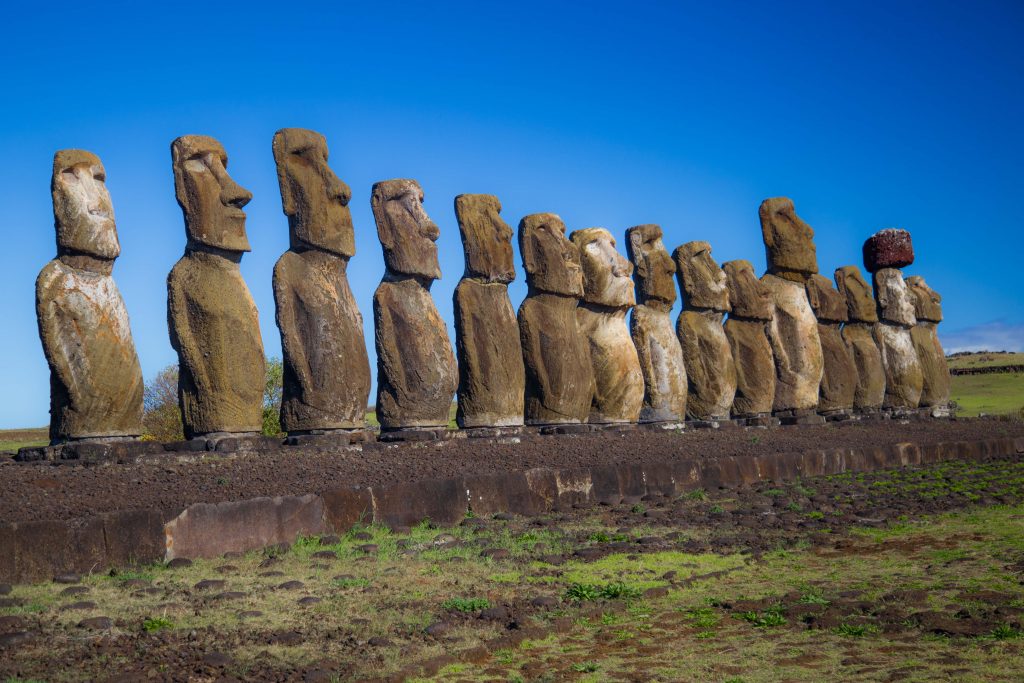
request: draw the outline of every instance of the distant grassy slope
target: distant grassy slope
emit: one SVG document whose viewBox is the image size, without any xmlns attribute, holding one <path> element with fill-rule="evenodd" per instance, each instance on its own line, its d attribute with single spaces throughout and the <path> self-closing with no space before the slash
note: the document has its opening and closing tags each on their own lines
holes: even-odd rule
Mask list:
<svg viewBox="0 0 1024 683">
<path fill-rule="evenodd" d="M 1010 365 L 1017 365 L 1024 364 L 1024 353 L 980 353 L 975 354 L 952 357 L 947 358 L 948 364 L 951 369 L 956 368 L 975 368 Z"/>
<path fill-rule="evenodd" d="M 44 427 L 40 428 L 5 430 L 0 430 L 0 451 L 14 451 L 21 447 L 38 446 L 47 445 L 49 441 L 48 428 Z"/>
<path fill-rule="evenodd" d="M 958 404 L 957 414 L 963 416 L 976 416 L 981 412 L 994 415 L 1016 412 L 1024 408 L 1024 373 L 998 373 L 994 374 L 959 376 L 952 376 L 951 398 Z"/>
</svg>

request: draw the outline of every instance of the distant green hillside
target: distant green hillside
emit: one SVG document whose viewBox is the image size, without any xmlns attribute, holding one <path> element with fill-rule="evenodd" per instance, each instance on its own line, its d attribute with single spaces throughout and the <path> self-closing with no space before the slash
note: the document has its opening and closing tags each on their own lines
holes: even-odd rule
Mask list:
<svg viewBox="0 0 1024 683">
<path fill-rule="evenodd" d="M 948 356 L 947 361 L 950 368 L 976 368 L 1009 365 L 1024 365 L 1024 353 L 982 352 L 960 355 Z"/>
</svg>

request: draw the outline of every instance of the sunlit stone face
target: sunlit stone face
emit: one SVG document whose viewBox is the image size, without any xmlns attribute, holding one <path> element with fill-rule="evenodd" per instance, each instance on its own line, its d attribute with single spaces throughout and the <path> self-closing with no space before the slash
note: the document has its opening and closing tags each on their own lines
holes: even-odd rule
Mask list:
<svg viewBox="0 0 1024 683">
<path fill-rule="evenodd" d="M 922 276 L 910 276 L 905 281 L 913 297 L 915 305 L 915 314 L 917 319 L 934 322 L 942 322 L 941 296 L 931 288 Z"/>
<path fill-rule="evenodd" d="M 277 131 L 273 140 L 273 152 L 276 163 L 284 213 L 289 217 L 292 247 L 313 247 L 345 257 L 351 257 L 355 254 L 354 231 L 349 205 L 351 189 L 333 173 L 328 164 L 328 149 L 325 137 L 314 131 L 294 127 Z"/>
<path fill-rule="evenodd" d="M 530 289 L 567 296 L 580 297 L 583 293 L 583 281 L 578 248 L 565 237 L 565 225 L 558 215 L 548 213 L 526 215 L 520 222 L 518 235 L 521 253 Z"/>
<path fill-rule="evenodd" d="M 115 259 L 120 253 L 111 198 L 105 183 L 105 170 L 99 158 L 90 152 L 79 150 L 61 150 L 55 154 L 51 188 L 59 251 L 66 253 L 79 253 L 107 260 Z"/>
<path fill-rule="evenodd" d="M 580 251 L 581 263 L 583 274 L 583 300 L 589 303 L 611 307 L 627 307 L 636 304 L 632 281 L 633 265 L 616 251 L 616 243 L 610 232 L 602 228 L 588 228 L 572 232 L 571 240 Z"/>
<path fill-rule="evenodd" d="M 752 264 L 745 260 L 734 260 L 722 264 L 722 269 L 726 274 L 732 316 L 757 320 L 771 320 L 774 313 L 774 304 L 771 291 L 756 277 Z"/>
<path fill-rule="evenodd" d="M 664 246 L 662 230 L 658 225 L 648 224 L 633 227 L 627 230 L 627 253 L 635 267 L 634 278 L 640 304 L 650 300 L 661 301 L 671 306 L 676 298 L 676 287 L 674 279 L 676 268 L 674 262 Z"/>
<path fill-rule="evenodd" d="M 914 299 L 899 270 L 892 268 L 887 268 L 877 271 L 874 275 L 876 296 L 881 320 L 905 326 L 912 326 L 916 324 L 916 319 L 914 305 Z"/>
<path fill-rule="evenodd" d="M 684 295 L 684 302 L 687 309 L 706 309 L 728 312 L 730 308 L 727 286 L 727 276 L 714 260 L 710 244 L 702 241 L 693 241 L 678 247 L 673 254 L 681 289 Z"/>
<path fill-rule="evenodd" d="M 851 322 L 860 322 L 873 323 L 878 321 L 878 315 L 876 305 L 871 287 L 863 277 L 860 270 L 857 266 L 845 266 L 835 270 L 834 277 L 838 290 L 845 298 L 847 306 L 848 317 Z"/>
<path fill-rule="evenodd" d="M 765 199 L 760 206 L 759 213 L 769 272 L 785 277 L 800 274 L 812 274 L 818 272 L 813 229 L 796 214 L 793 202 L 785 197 Z"/>
<path fill-rule="evenodd" d="M 465 194 L 455 197 L 455 211 L 465 252 L 466 276 L 483 279 L 489 282 L 508 283 L 515 279 L 512 244 L 513 231 L 500 216 L 501 204 L 496 196 L 483 194 Z"/>
<path fill-rule="evenodd" d="M 428 216 L 423 206 L 424 194 L 419 182 L 409 179 L 397 179 L 375 183 L 372 190 L 371 203 L 378 231 L 378 235 L 383 247 L 386 267 L 392 272 L 426 278 L 433 280 L 441 277 L 436 241 L 439 236 L 439 228 Z"/>
<path fill-rule="evenodd" d="M 184 214 L 189 241 L 228 251 L 244 252 L 251 251 L 245 228 L 246 215 L 242 208 L 252 199 L 252 194 L 236 183 L 227 173 L 227 155 L 220 143 L 211 137 L 198 135 L 181 136 L 172 143 L 172 159 L 177 199 Z"/>
</svg>

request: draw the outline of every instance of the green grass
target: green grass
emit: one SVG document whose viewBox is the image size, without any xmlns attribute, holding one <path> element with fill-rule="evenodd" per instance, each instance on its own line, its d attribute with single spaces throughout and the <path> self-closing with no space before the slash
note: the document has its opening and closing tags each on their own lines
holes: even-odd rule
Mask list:
<svg viewBox="0 0 1024 683">
<path fill-rule="evenodd" d="M 1024 408 L 1024 373 L 1000 373 L 984 375 L 951 376 L 951 397 L 958 405 L 957 415 L 969 417 L 984 413 L 992 415 L 1001 415 L 1018 412 Z"/>
<path fill-rule="evenodd" d="M 20 448 L 29 447 L 46 446 L 49 442 L 48 427 L 35 428 L 0 430 L 0 451 L 16 451 Z"/>
<path fill-rule="evenodd" d="M 946 358 L 948 365 L 951 369 L 956 368 L 974 368 L 989 367 L 1024 364 L 1024 353 L 980 353 L 976 354 Z"/>
</svg>

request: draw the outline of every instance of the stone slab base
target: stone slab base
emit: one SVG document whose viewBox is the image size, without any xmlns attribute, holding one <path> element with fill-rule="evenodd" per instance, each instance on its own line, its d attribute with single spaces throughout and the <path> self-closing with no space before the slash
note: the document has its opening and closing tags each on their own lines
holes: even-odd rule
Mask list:
<svg viewBox="0 0 1024 683">
<path fill-rule="evenodd" d="M 1024 437 L 926 444 L 898 443 L 882 447 L 811 450 L 797 453 L 710 457 L 684 455 L 664 462 L 571 469 L 542 468 L 359 488 L 337 487 L 315 494 L 251 499 L 213 504 L 199 503 L 177 511 L 139 510 L 122 511 L 81 519 L 0 524 L 0 583 L 42 581 L 64 572 L 88 573 L 181 557 L 215 557 L 229 551 L 242 552 L 293 541 L 300 536 L 344 532 L 357 523 L 378 523 L 402 529 L 427 519 L 441 525 L 452 525 L 465 518 L 467 511 L 488 515 L 500 512 L 533 515 L 574 506 L 639 500 L 646 495 L 676 496 L 695 489 L 744 484 L 931 463 L 948 460 L 1011 456 L 1024 453 Z"/>
<path fill-rule="evenodd" d="M 449 434 L 449 430 L 445 427 L 439 427 L 437 428 L 425 428 L 403 429 L 382 431 L 378 437 L 379 441 L 386 443 L 428 441 L 436 441 L 448 438 Z"/>
<path fill-rule="evenodd" d="M 539 427 L 538 433 L 542 435 L 571 435 L 586 434 L 595 431 L 596 426 L 588 423 L 568 423 L 564 424 L 545 425 Z"/>
<path fill-rule="evenodd" d="M 734 419 L 737 425 L 745 427 L 766 428 L 779 426 L 782 422 L 779 418 L 768 415 L 757 415 L 759 416 L 739 417 Z"/>
</svg>

